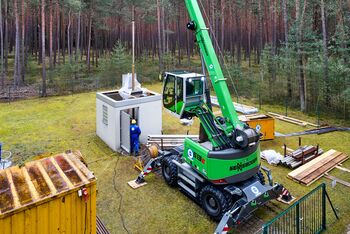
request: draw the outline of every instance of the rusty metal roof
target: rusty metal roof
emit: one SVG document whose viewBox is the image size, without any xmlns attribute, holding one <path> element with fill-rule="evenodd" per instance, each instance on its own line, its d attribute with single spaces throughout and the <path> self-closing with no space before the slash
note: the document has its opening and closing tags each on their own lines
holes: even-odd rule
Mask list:
<svg viewBox="0 0 350 234">
<path fill-rule="evenodd" d="M 82 157 L 79 151 L 59 154 L 55 156 L 26 163 L 22 168 L 15 166 L 4 170 L 0 170 L 0 218 L 4 215 L 25 207 L 34 204 L 88 184 L 96 180 L 94 175 L 79 158 Z"/>
</svg>

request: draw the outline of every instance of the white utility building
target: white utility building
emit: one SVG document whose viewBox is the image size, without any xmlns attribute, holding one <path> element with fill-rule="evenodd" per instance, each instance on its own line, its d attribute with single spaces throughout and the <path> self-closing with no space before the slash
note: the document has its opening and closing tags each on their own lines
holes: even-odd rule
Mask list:
<svg viewBox="0 0 350 234">
<path fill-rule="evenodd" d="M 135 119 L 142 132 L 140 136 L 140 143 L 146 143 L 147 141 L 148 135 L 157 134 L 161 134 L 162 128 L 162 98 L 160 94 L 150 91 L 146 89 L 142 89 L 137 81 L 138 92 L 131 94 L 130 89 L 130 74 L 126 75 L 123 75 L 123 89 L 104 92 L 98 92 L 96 95 L 96 133 L 112 150 L 117 151 L 121 149 L 130 152 L 130 124 L 132 119 Z"/>
</svg>

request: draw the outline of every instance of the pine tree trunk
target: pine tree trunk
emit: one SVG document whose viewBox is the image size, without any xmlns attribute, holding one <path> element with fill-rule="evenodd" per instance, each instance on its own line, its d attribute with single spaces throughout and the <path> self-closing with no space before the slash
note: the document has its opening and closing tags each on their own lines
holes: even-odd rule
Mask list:
<svg viewBox="0 0 350 234">
<path fill-rule="evenodd" d="M 222 51 L 226 50 L 225 49 L 224 47 L 225 35 L 225 8 L 226 8 L 225 4 L 225 0 L 221 0 L 221 42 L 220 46 Z"/>
<path fill-rule="evenodd" d="M 242 55 L 241 56 L 242 48 L 242 41 L 241 24 L 241 20 L 238 9 L 238 4 L 236 1 L 235 10 L 236 23 L 237 37 L 237 61 L 238 65 L 241 65 L 241 61 Z"/>
<path fill-rule="evenodd" d="M 59 0 L 56 0 L 56 24 L 57 30 L 56 35 L 57 51 L 57 62 L 59 66 L 60 64 L 60 37 L 61 39 L 60 34 L 60 26 L 61 24 L 60 17 Z"/>
<path fill-rule="evenodd" d="M 163 58 L 163 51 L 162 46 L 163 48 L 162 41 L 161 23 L 161 9 L 160 0 L 157 0 L 157 12 L 158 30 L 158 47 L 159 65 L 159 71 L 160 73 L 163 72 L 164 65 Z"/>
<path fill-rule="evenodd" d="M 181 6 L 178 2 L 178 7 L 177 11 L 178 9 L 177 16 L 177 36 L 178 52 L 178 65 L 181 65 L 181 31 L 180 27 L 181 15 L 181 7 L 179 6 Z"/>
<path fill-rule="evenodd" d="M 62 44 L 61 48 L 63 61 L 63 64 L 65 64 L 65 57 L 66 53 L 65 55 L 66 49 L 66 32 L 65 19 L 64 15 L 65 17 L 64 11 L 62 11 L 61 21 L 62 37 Z"/>
<path fill-rule="evenodd" d="M 6 0 L 4 2 L 4 24 L 5 28 L 4 43 L 4 54 L 5 58 L 4 65 L 4 75 L 7 76 L 8 70 L 8 55 L 9 47 L 8 49 L 9 44 L 8 42 L 9 36 L 8 38 L 9 33 L 8 26 L 8 1 Z"/>
<path fill-rule="evenodd" d="M 79 60 L 78 59 L 78 55 L 80 48 L 80 32 L 81 28 L 80 30 L 81 26 L 81 12 L 79 11 L 78 15 L 77 30 L 76 48 L 75 57 L 75 61 Z"/>
<path fill-rule="evenodd" d="M 326 16 L 325 9 L 325 5 L 324 0 L 321 0 L 321 13 L 322 25 L 323 45 L 323 58 L 324 62 L 323 66 L 324 74 L 324 80 L 326 85 L 325 98 L 326 103 L 325 104 L 329 107 L 331 107 L 330 102 L 331 102 L 330 97 L 330 90 L 329 71 L 328 51 L 327 40 Z"/>
<path fill-rule="evenodd" d="M 49 7 L 49 66 L 51 70 L 53 67 L 53 2 L 51 1 L 49 1 L 50 6 Z"/>
<path fill-rule="evenodd" d="M 40 27 L 41 21 L 41 8 L 42 7 L 38 6 L 38 9 L 37 24 L 38 22 L 37 26 L 38 42 L 38 55 L 39 53 L 38 59 L 38 63 L 36 64 L 40 65 L 42 62 L 42 58 L 41 41 L 42 37 L 41 36 L 41 25 Z"/>
<path fill-rule="evenodd" d="M 22 0 L 21 5 L 21 30 L 22 28 L 21 35 L 21 68 L 20 66 L 21 72 L 21 83 L 24 83 L 25 79 L 25 67 L 26 54 L 25 49 L 26 51 L 25 44 L 25 4 L 24 0 Z"/>
<path fill-rule="evenodd" d="M 90 61 L 91 51 L 91 41 L 92 25 L 92 12 L 91 10 L 89 17 L 88 35 L 87 44 L 88 42 L 87 49 L 87 61 L 88 71 L 90 72 L 91 65 Z"/>
<path fill-rule="evenodd" d="M 296 13 L 297 33 L 297 59 L 298 63 L 297 68 L 297 75 L 299 82 L 300 105 L 300 107 L 301 111 L 305 112 L 307 110 L 306 93 L 306 84 L 303 65 L 304 66 L 303 60 L 303 56 L 302 52 L 301 47 L 303 32 L 303 22 L 307 4 L 307 0 L 304 0 L 304 4 L 301 14 L 300 11 L 300 0 L 296 0 L 295 4 L 296 6 Z"/>
<path fill-rule="evenodd" d="M 285 42 L 286 54 L 287 59 L 289 59 L 289 47 L 288 28 L 288 17 L 287 4 L 286 0 L 282 0 L 283 19 L 284 27 L 284 38 Z M 288 67 L 287 68 L 286 74 L 287 78 L 287 96 L 290 100 L 292 97 L 292 84 L 290 70 L 290 66 L 291 65 L 287 64 Z"/>
<path fill-rule="evenodd" d="M 161 6 L 161 19 L 162 35 L 162 40 L 163 46 L 162 44 L 163 53 L 166 53 L 167 52 L 166 47 L 166 39 L 165 24 L 165 9 L 163 3 Z"/>
<path fill-rule="evenodd" d="M 45 59 L 46 55 L 45 48 L 45 0 L 42 0 L 41 5 L 41 41 L 42 59 L 42 94 L 41 92 L 42 97 L 46 97 L 47 96 L 46 85 L 46 63 Z"/>
<path fill-rule="evenodd" d="M 262 6 L 261 1 L 263 0 L 258 0 L 258 36 L 258 42 L 257 57 L 257 61 L 259 65 L 260 63 L 261 55 L 263 47 L 263 28 L 262 24 L 263 19 L 262 14 Z"/>
<path fill-rule="evenodd" d="M 15 53 L 14 72 L 14 85 L 16 88 L 19 84 L 20 85 L 21 80 L 21 76 L 20 72 L 21 68 L 20 60 L 21 62 L 20 55 L 20 31 L 18 5 L 18 4 L 17 0 L 14 0 L 14 4 L 13 9 L 15 16 L 15 26 L 16 30 L 15 39 Z"/>
<path fill-rule="evenodd" d="M 5 79 L 4 70 L 4 40 L 3 29 L 4 31 L 3 23 L 2 6 L 2 0 L 0 0 L 0 35 L 1 57 L 1 87 L 4 88 Z"/>
<path fill-rule="evenodd" d="M 340 43 L 342 50 L 341 54 L 342 54 L 343 59 L 343 63 L 346 64 L 348 60 L 348 53 L 345 51 L 347 51 L 346 36 L 347 38 L 346 28 L 344 27 L 345 23 L 344 11 L 343 9 L 344 4 L 343 0 L 338 0 L 338 13 L 337 11 L 338 18 L 337 16 L 338 20 L 337 20 L 340 30 L 340 38 L 341 42 Z M 349 21 L 350 23 L 350 19 L 349 17 Z M 350 0 L 349 1 L 350 3 Z M 350 11 L 350 8 L 349 9 Z"/>
<path fill-rule="evenodd" d="M 67 42 L 68 52 L 69 58 L 69 62 L 72 63 L 72 55 L 71 51 L 72 53 L 71 44 L 71 9 L 69 9 L 68 17 L 67 34 Z"/>
<path fill-rule="evenodd" d="M 276 80 L 276 68 L 275 57 L 277 53 L 277 1 L 275 0 L 273 0 L 272 5 L 272 11 L 273 17 L 272 33 L 272 43 L 271 54 L 272 62 L 271 66 L 272 66 L 271 70 L 272 74 L 272 81 L 275 82 Z"/>
</svg>

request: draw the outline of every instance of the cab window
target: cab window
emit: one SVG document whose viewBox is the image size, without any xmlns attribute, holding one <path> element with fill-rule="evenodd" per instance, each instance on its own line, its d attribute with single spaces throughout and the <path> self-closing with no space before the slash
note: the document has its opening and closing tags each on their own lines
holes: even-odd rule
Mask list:
<svg viewBox="0 0 350 234">
<path fill-rule="evenodd" d="M 176 91 L 177 101 L 180 102 L 178 101 L 183 101 L 183 79 L 181 78 L 177 78 L 176 87 Z"/>
<path fill-rule="evenodd" d="M 171 106 L 175 105 L 175 77 L 171 75 L 168 75 L 166 78 L 163 93 L 163 103 L 166 108 L 170 108 Z"/>
<path fill-rule="evenodd" d="M 188 79 L 186 82 L 186 96 L 194 96 L 203 95 L 203 83 L 201 79 Z"/>
</svg>

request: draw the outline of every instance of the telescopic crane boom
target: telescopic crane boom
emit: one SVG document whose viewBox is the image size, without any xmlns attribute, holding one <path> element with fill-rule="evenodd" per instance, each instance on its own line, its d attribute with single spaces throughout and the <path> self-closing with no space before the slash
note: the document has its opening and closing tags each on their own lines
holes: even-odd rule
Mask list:
<svg viewBox="0 0 350 234">
<path fill-rule="evenodd" d="M 218 59 L 213 46 L 212 41 L 209 35 L 209 30 L 206 26 L 201 12 L 197 0 L 185 0 L 186 6 L 188 10 L 191 21 L 187 26 L 187 28 L 195 32 L 196 39 L 205 62 L 206 67 L 215 92 L 217 96 L 220 107 L 224 118 L 225 118 L 228 133 L 237 128 L 242 129 L 243 124 L 239 121 L 237 113 L 234 107 L 228 87 L 222 70 Z"/>
</svg>

